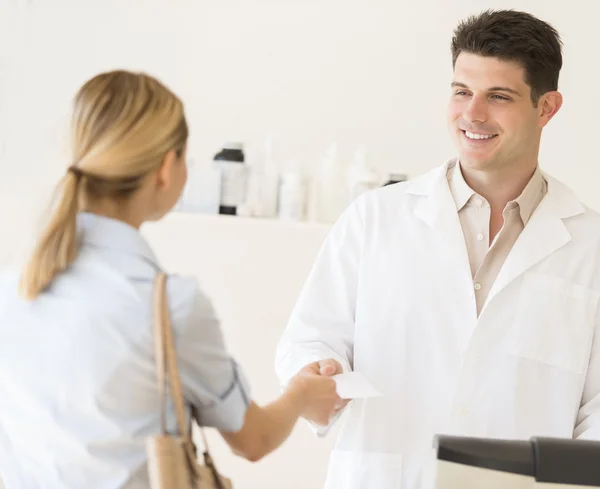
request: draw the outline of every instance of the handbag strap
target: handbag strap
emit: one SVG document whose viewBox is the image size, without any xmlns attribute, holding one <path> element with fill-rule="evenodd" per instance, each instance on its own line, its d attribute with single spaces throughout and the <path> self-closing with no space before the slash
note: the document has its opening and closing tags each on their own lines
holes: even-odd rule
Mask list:
<svg viewBox="0 0 600 489">
<path fill-rule="evenodd" d="M 154 342 L 155 348 L 157 383 L 161 400 L 161 425 L 162 433 L 166 435 L 167 385 L 170 389 L 175 408 L 179 435 L 183 438 L 189 437 L 186 421 L 185 406 L 178 369 L 176 357 L 173 350 L 172 328 L 166 300 L 166 274 L 160 272 L 155 280 L 154 289 Z"/>
<path fill-rule="evenodd" d="M 185 441 L 189 449 L 194 449 L 190 426 L 186 423 L 185 404 L 174 344 L 172 325 L 168 306 L 166 290 L 166 274 L 161 272 L 155 277 L 154 288 L 154 335 L 155 357 L 157 384 L 161 401 L 161 425 L 162 433 L 166 435 L 167 385 L 170 387 L 176 413 L 179 434 Z M 201 434 L 204 446 L 204 458 L 212 466 L 212 459 L 204 429 L 200 427 Z"/>
</svg>

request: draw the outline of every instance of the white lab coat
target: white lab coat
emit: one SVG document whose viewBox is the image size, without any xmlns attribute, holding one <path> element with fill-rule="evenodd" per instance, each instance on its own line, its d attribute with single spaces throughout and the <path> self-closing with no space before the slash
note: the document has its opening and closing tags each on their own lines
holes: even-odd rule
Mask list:
<svg viewBox="0 0 600 489">
<path fill-rule="evenodd" d="M 327 237 L 296 305 L 277 350 L 277 372 L 283 384 L 308 362 L 332 357 L 347 369 L 363 373 L 385 396 L 354 401 L 349 405 L 336 447 L 331 456 L 326 489 L 421 489 L 431 475 L 427 469 L 435 433 L 483 437 L 528 438 L 534 435 L 600 438 L 600 339 L 594 336 L 599 324 L 600 272 L 600 216 L 583 205 L 566 186 L 544 173 L 549 190 L 506 259 L 479 318 L 464 237 L 446 177 L 447 164 L 411 181 L 386 187 L 364 194 L 345 211 Z"/>
</svg>

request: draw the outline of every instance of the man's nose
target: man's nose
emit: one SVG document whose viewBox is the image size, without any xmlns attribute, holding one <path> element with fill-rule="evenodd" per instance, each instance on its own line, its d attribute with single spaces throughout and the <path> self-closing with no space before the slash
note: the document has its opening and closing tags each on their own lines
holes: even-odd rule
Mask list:
<svg viewBox="0 0 600 489">
<path fill-rule="evenodd" d="M 464 119 L 468 122 L 472 123 L 476 122 L 483 123 L 488 120 L 488 107 L 487 100 L 481 97 L 473 96 L 468 106 L 463 115 Z"/>
</svg>

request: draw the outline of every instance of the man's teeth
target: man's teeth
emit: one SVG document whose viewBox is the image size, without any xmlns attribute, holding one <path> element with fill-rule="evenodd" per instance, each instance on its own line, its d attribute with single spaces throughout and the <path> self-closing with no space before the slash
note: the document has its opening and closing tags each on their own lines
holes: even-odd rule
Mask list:
<svg viewBox="0 0 600 489">
<path fill-rule="evenodd" d="M 466 131 L 465 132 L 466 136 L 471 139 L 489 139 L 495 136 L 496 135 L 491 134 L 487 135 L 481 134 L 476 134 Z"/>
</svg>

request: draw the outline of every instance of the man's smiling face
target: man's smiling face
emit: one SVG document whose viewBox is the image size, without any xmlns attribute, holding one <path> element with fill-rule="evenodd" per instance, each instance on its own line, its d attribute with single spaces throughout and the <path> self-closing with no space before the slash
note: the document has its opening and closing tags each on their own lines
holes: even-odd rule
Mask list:
<svg viewBox="0 0 600 489">
<path fill-rule="evenodd" d="M 531 89 L 525 80 L 525 69 L 517 63 L 496 58 L 463 52 L 458 57 L 455 64 L 453 80 L 451 86 L 451 96 L 448 107 L 448 122 L 450 131 L 456 145 L 463 168 L 484 171 L 496 171 L 508 166 L 517 165 L 537 157 L 542 128 L 547 121 L 541 120 L 539 106 L 534 105 L 531 98 Z"/>
</svg>

